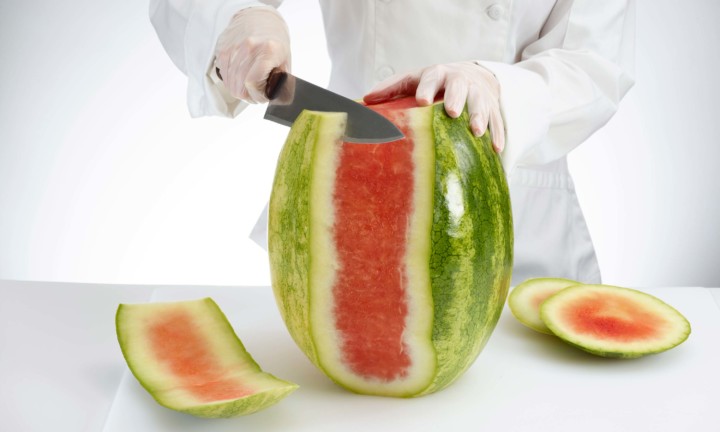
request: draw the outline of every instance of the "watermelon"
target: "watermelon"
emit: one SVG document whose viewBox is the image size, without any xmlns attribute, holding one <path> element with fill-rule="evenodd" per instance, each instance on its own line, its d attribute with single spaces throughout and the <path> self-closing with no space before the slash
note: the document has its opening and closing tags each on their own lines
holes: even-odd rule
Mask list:
<svg viewBox="0 0 720 432">
<path fill-rule="evenodd" d="M 358 144 L 343 142 L 347 114 L 304 111 L 294 123 L 278 160 L 269 207 L 268 237 L 272 285 L 280 313 L 293 339 L 310 360 L 335 382 L 353 392 L 396 397 L 410 397 L 428 394 L 447 387 L 469 368 L 490 337 L 503 308 L 511 278 L 513 235 L 509 192 L 500 159 L 493 150 L 488 133 L 478 139 L 471 134 L 467 111 L 455 120 L 446 115 L 442 102 L 419 108 L 411 97 L 371 107 L 395 123 L 406 137 L 386 144 Z"/>
<path fill-rule="evenodd" d="M 552 332 L 566 342 L 590 353 L 604 357 L 635 358 L 668 350 L 678 345 L 687 339 L 691 331 L 690 323 L 680 312 L 656 297 L 633 289 L 604 285 L 576 285 L 560 291 L 543 302 L 540 309 L 541 318 Z"/>
<path fill-rule="evenodd" d="M 542 333 L 553 334 L 547 327 L 542 320 L 540 316 L 540 306 L 545 300 L 562 289 L 581 283 L 572 280 L 561 278 L 533 278 L 525 281 L 513 288 L 508 297 L 508 305 L 513 315 L 523 324 L 532 329 Z"/>
<path fill-rule="evenodd" d="M 159 404 L 171 409 L 200 417 L 233 417 L 252 413 L 274 404 L 295 390 L 297 385 L 277 378 L 262 371 L 246 350 L 217 304 L 209 298 L 199 300 L 164 303 L 130 304 L 120 304 L 116 316 L 116 330 L 122 352 L 131 371 L 144 388 L 152 395 Z"/>
</svg>

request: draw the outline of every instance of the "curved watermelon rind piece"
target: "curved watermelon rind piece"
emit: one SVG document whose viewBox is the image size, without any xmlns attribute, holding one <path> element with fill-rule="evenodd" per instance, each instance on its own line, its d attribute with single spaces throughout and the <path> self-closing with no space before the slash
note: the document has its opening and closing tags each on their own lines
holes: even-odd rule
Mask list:
<svg viewBox="0 0 720 432">
<path fill-rule="evenodd" d="M 539 277 L 541 278 L 532 278 L 524 281 L 513 288 L 508 297 L 508 305 L 513 316 L 522 324 L 538 332 L 550 335 L 553 335 L 552 331 L 545 325 L 540 316 L 540 306 L 546 299 L 563 289 L 576 285 L 582 284 L 578 281 L 562 278 Z"/>
<path fill-rule="evenodd" d="M 679 311 L 653 295 L 629 288 L 598 284 L 594 285 L 581 284 L 562 290 L 545 301 L 541 307 L 541 317 L 550 330 L 561 339 L 567 343 L 589 353 L 603 357 L 632 359 L 663 352 L 682 344 L 691 334 L 691 324 Z M 583 329 L 572 323 L 583 319 Z M 624 334 L 614 328 L 629 328 Z"/>
<path fill-rule="evenodd" d="M 251 414 L 275 404 L 297 389 L 297 384 L 283 380 L 263 371 L 247 351 L 224 314 L 210 297 L 198 300 L 162 303 L 120 304 L 116 313 L 116 331 L 121 350 L 130 370 L 141 385 L 161 406 L 198 417 L 213 418 L 225 418 Z M 182 347 L 178 352 L 204 353 L 205 348 L 210 348 L 209 357 L 203 364 L 191 361 L 185 366 L 167 357 L 178 347 Z M 233 392 L 238 393 L 232 386 L 241 388 L 237 397 L 228 396 L 215 401 L 207 391 L 200 397 L 194 394 L 195 389 L 207 389 L 218 385 L 216 392 L 227 395 Z M 166 326 L 161 339 L 170 347 L 165 350 L 152 348 L 160 342 L 150 334 L 157 325 Z M 181 333 L 189 333 L 201 336 L 197 340 L 183 343 L 173 342 L 173 337 Z M 175 317 L 182 318 L 182 322 L 173 322 Z"/>
</svg>

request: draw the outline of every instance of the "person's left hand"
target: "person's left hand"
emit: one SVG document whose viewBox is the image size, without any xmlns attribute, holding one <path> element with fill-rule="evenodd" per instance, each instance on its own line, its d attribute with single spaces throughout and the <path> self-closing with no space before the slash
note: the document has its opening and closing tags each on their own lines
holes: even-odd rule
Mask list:
<svg viewBox="0 0 720 432">
<path fill-rule="evenodd" d="M 495 151 L 499 153 L 504 148 L 505 142 L 504 126 L 499 104 L 500 86 L 494 75 L 487 69 L 471 61 L 434 65 L 406 74 L 398 74 L 379 83 L 363 98 L 366 104 L 375 104 L 403 96 L 409 96 L 414 94 L 419 105 L 424 106 L 432 104 L 437 94 L 444 89 L 444 103 L 447 114 L 454 119 L 461 115 L 467 101 L 471 129 L 475 136 L 482 136 L 489 126 Z"/>
</svg>

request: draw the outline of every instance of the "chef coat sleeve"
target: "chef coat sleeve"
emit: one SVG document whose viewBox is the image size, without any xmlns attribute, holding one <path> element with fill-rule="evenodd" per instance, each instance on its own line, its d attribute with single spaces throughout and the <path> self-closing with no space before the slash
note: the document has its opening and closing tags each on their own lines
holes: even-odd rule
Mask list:
<svg viewBox="0 0 720 432">
<path fill-rule="evenodd" d="M 187 100 L 189 111 L 192 117 L 211 115 L 236 117 L 248 104 L 230 96 L 214 75 L 214 54 L 216 41 L 235 13 L 244 8 L 251 7 L 278 7 L 282 0 L 265 0 L 261 1 L 241 0 L 150 0 L 149 11 L 151 22 L 165 50 L 175 65 L 188 77 Z"/>
<path fill-rule="evenodd" d="M 633 85 L 634 23 L 634 0 L 558 0 L 537 40 L 525 47 L 518 62 L 512 65 L 496 62 L 477 62 L 494 73 L 501 85 L 501 106 L 507 134 L 507 146 L 502 155 L 503 163 L 509 174 L 514 167 L 548 163 L 565 155 L 585 140 L 608 121 L 616 111 L 620 100 Z"/>
</svg>

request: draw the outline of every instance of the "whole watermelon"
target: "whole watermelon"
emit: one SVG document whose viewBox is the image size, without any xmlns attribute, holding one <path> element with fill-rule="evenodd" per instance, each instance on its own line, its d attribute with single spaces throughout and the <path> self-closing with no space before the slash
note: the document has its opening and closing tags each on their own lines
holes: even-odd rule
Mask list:
<svg viewBox="0 0 720 432">
<path fill-rule="evenodd" d="M 310 360 L 335 382 L 357 393 L 404 397 L 426 395 L 446 387 L 468 369 L 487 342 L 503 309 L 511 278 L 513 247 L 512 217 L 507 182 L 498 156 L 492 149 L 489 134 L 477 139 L 470 131 L 467 112 L 455 120 L 446 115 L 442 102 L 419 108 L 412 97 L 371 107 L 399 126 L 406 138 L 386 144 L 356 144 L 343 142 L 346 114 L 305 111 L 298 117 L 279 156 L 269 208 L 269 247 L 272 283 L 279 310 L 293 339 Z"/>
</svg>

